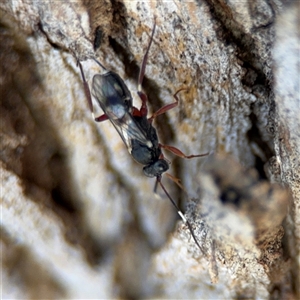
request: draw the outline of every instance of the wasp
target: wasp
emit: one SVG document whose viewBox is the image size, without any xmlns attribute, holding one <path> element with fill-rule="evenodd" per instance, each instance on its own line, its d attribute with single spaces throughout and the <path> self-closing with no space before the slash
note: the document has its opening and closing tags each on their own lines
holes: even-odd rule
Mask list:
<svg viewBox="0 0 300 300">
<path fill-rule="evenodd" d="M 142 90 L 142 84 L 145 73 L 148 55 L 153 39 L 156 27 L 156 20 L 154 24 L 148 45 L 141 64 L 138 80 L 138 88 L 137 92 L 141 100 L 141 105 L 140 109 L 134 107 L 131 93 L 121 77 L 116 73 L 112 71 L 108 71 L 100 62 L 94 59 L 97 64 L 104 70 L 103 74 L 95 74 L 92 81 L 92 94 L 101 108 L 104 114 L 93 119 L 97 122 L 109 120 L 119 134 L 133 159 L 144 166 L 143 171 L 146 177 L 156 177 L 156 183 L 155 190 L 158 183 L 169 199 L 188 228 L 197 246 L 202 250 L 196 238 L 191 225 L 168 192 L 162 182 L 162 174 L 166 172 L 169 168 L 169 164 L 162 153 L 162 149 L 168 150 L 178 156 L 184 158 L 202 157 L 208 155 L 208 153 L 197 155 L 186 155 L 178 149 L 172 146 L 164 145 L 159 142 L 156 130 L 153 126 L 153 119 L 158 116 L 177 106 L 179 101 L 177 94 L 184 89 L 179 90 L 173 95 L 175 102 L 164 106 L 157 111 L 148 119 L 147 95 Z M 89 87 L 84 75 L 83 69 L 81 64 L 78 60 L 86 96 L 90 109 L 93 115 L 93 106 L 92 99 Z M 167 173 L 166 174 L 177 183 L 180 183 L 178 179 Z"/>
</svg>

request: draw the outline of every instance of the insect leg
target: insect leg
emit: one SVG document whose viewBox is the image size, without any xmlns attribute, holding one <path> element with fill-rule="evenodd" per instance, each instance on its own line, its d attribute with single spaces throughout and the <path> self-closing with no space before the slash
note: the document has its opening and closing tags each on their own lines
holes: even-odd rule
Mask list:
<svg viewBox="0 0 300 300">
<path fill-rule="evenodd" d="M 155 112 L 148 120 L 150 122 L 152 122 L 154 118 L 176 107 L 177 105 L 178 107 L 179 99 L 177 96 L 178 93 L 183 90 L 187 90 L 186 88 L 182 88 L 177 91 L 176 92 L 173 96 L 175 98 L 175 102 L 170 104 L 168 104 L 162 107 Z"/>
<path fill-rule="evenodd" d="M 94 117 L 94 114 L 92 100 L 91 94 L 88 83 L 87 82 L 85 78 L 82 66 L 79 60 L 77 61 L 77 65 L 79 65 L 83 82 L 85 94 L 90 109 L 93 117 L 96 122 L 100 122 L 108 120 L 110 118 L 104 114 L 98 117 Z M 104 66 L 99 62 L 95 59 L 93 60 L 98 63 L 100 66 L 106 70 Z"/>
<path fill-rule="evenodd" d="M 175 177 L 172 175 L 168 173 L 164 173 L 166 177 L 167 176 L 169 178 L 176 184 L 187 194 L 187 192 L 183 185 L 182 186 L 181 181 L 180 179 Z"/>
<path fill-rule="evenodd" d="M 142 101 L 142 105 L 141 106 L 140 111 L 143 116 L 146 116 L 148 111 L 147 106 L 147 96 L 142 90 L 142 84 L 145 73 L 148 56 L 149 50 L 153 40 L 154 32 L 155 34 L 156 22 L 156 16 L 154 19 L 154 25 L 152 31 L 152 33 L 150 39 L 145 55 L 144 55 L 140 70 L 138 80 L 138 90 L 137 92 Z"/>
<path fill-rule="evenodd" d="M 161 176 L 158 176 L 157 179 L 157 181 L 160 185 L 171 202 L 177 211 L 177 212 L 185 224 L 187 225 L 190 232 L 196 244 L 203 253 L 205 253 L 204 251 L 197 240 L 192 227 L 190 223 L 185 217 L 184 215 L 179 208 L 175 202 L 167 191 L 161 181 Z"/>
<path fill-rule="evenodd" d="M 88 102 L 89 107 L 92 114 L 94 117 L 93 110 L 93 106 L 92 102 L 91 93 L 87 82 L 85 78 L 82 66 L 79 60 L 77 60 L 77 66 L 78 64 L 80 69 L 83 82 L 85 95 Z"/>
<path fill-rule="evenodd" d="M 201 157 L 209 155 L 209 153 L 207 153 L 196 155 L 187 155 L 182 152 L 182 151 L 175 147 L 167 145 L 159 144 L 159 147 L 165 149 L 182 158 L 190 159 L 193 158 L 197 157 Z"/>
<path fill-rule="evenodd" d="M 110 119 L 109 118 L 107 115 L 104 114 L 98 117 L 96 117 L 93 119 L 97 122 L 102 122 Z"/>
</svg>

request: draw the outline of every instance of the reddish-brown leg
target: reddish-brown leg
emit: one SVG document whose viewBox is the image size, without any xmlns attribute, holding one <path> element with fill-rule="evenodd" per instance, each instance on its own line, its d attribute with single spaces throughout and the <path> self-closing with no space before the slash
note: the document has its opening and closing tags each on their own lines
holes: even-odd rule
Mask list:
<svg viewBox="0 0 300 300">
<path fill-rule="evenodd" d="M 206 156 L 210 153 L 201 154 L 197 155 L 185 155 L 182 151 L 177 148 L 172 146 L 159 144 L 159 147 L 167 150 L 182 158 L 190 159 L 196 157 L 201 157 Z"/>
<path fill-rule="evenodd" d="M 135 111 L 134 110 L 133 115 L 147 116 L 148 111 L 147 104 L 148 99 L 146 94 L 142 91 L 142 84 L 146 69 L 147 62 L 149 50 L 150 49 L 155 31 L 156 25 L 156 18 L 155 16 L 154 23 L 154 24 L 152 32 L 148 46 L 141 65 L 138 81 L 138 90 L 137 92 L 142 102 L 141 109 L 140 107 L 139 113 Z M 157 111 L 149 118 L 149 122 L 152 122 L 154 118 L 160 115 L 177 106 L 179 101 L 177 94 L 181 91 L 185 89 L 186 88 L 181 88 L 183 89 L 180 89 L 175 93 L 173 97 L 175 98 L 176 102 L 166 105 Z"/>
<path fill-rule="evenodd" d="M 166 176 L 179 186 L 185 193 L 187 193 L 185 188 L 184 187 L 181 183 L 181 180 L 180 179 L 175 177 L 172 175 L 168 173 L 164 173 L 165 177 Z"/>
<path fill-rule="evenodd" d="M 97 122 L 102 122 L 110 119 L 109 118 L 107 115 L 104 114 L 98 117 L 96 117 L 93 119 Z"/>
<path fill-rule="evenodd" d="M 147 96 L 142 90 L 142 84 L 145 73 L 147 62 L 149 50 L 153 40 L 154 32 L 155 34 L 156 22 L 156 16 L 154 20 L 154 25 L 152 31 L 152 32 L 148 46 L 142 62 L 138 79 L 138 90 L 137 92 L 142 101 L 142 106 L 141 104 L 140 112 L 142 116 L 147 116 L 148 111 L 147 104 L 147 100 L 148 102 Z"/>
<path fill-rule="evenodd" d="M 186 88 L 182 88 L 177 91 L 176 92 L 173 96 L 175 98 L 175 102 L 170 104 L 168 104 L 164 106 L 159 109 L 148 119 L 150 123 L 151 122 L 152 122 L 154 118 L 155 118 L 160 115 L 167 112 L 168 111 L 174 108 L 178 105 L 179 101 L 178 97 L 177 96 L 178 93 L 183 90 L 187 90 Z"/>
<path fill-rule="evenodd" d="M 79 60 L 77 60 L 77 65 L 79 65 L 80 69 L 83 82 L 85 94 L 86 98 L 88 102 L 89 107 L 92 114 L 93 114 L 93 107 L 91 95 L 89 87 L 84 75 L 83 69 L 81 64 Z"/>
<path fill-rule="evenodd" d="M 81 61 L 77 61 L 78 66 L 79 65 L 83 82 L 86 99 L 87 99 L 89 107 L 91 111 L 93 117 L 96 122 L 102 122 L 107 120 L 110 118 L 104 114 L 98 117 L 94 117 L 93 107 L 91 93 L 87 82 L 85 78 L 82 66 L 80 62 Z M 94 59 L 101 67 L 105 69 L 98 61 Z"/>
<path fill-rule="evenodd" d="M 139 115 L 142 116 L 147 116 L 148 112 L 147 102 L 148 100 L 147 96 L 144 92 L 140 91 L 137 92 L 139 96 L 142 101 L 142 103 L 141 107 L 139 111 Z"/>
</svg>

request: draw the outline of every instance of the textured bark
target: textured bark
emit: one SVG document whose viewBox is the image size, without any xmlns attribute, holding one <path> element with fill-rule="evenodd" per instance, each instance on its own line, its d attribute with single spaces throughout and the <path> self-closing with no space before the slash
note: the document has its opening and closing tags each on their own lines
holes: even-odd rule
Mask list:
<svg viewBox="0 0 300 300">
<path fill-rule="evenodd" d="M 299 214 L 300 189 L 299 10 L 296 4 L 283 5 L 280 1 L 122 1 L 118 0 L 74 1 L 10 1 L 0 4 L 1 120 L 1 207 L 2 286 L 3 298 L 39 299 L 74 298 L 110 299 L 115 298 L 157 298 L 208 299 L 263 298 L 296 299 L 299 294 L 300 228 Z M 96 58 L 110 70 L 117 72 L 125 81 L 139 105 L 136 95 L 139 67 L 148 43 L 156 15 L 157 28 L 150 51 L 143 87 L 148 96 L 151 111 L 174 101 L 173 94 L 183 86 L 187 89 L 180 93 L 179 107 L 156 119 L 155 123 L 162 143 L 174 145 L 187 154 L 211 152 L 210 156 L 204 159 L 182 160 L 165 153 L 172 163 L 170 173 L 182 180 L 188 196 L 165 177 L 166 188 L 182 206 L 187 201 L 186 217 L 190 220 L 203 250 L 198 249 L 182 221 L 175 229 L 176 215 L 167 198 L 159 191 L 160 197 L 153 197 L 154 180 L 144 177 L 141 168 L 133 161 L 110 122 L 97 124 L 91 119 L 77 62 L 81 61 L 89 84 L 93 75 L 101 71 L 91 58 Z"/>
</svg>

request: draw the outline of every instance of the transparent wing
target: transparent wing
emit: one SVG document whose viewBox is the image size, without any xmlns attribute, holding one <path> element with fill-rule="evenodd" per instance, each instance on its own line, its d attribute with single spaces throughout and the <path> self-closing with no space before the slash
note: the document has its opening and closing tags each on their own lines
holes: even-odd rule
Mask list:
<svg viewBox="0 0 300 300">
<path fill-rule="evenodd" d="M 127 111 L 121 119 L 116 119 L 110 118 L 111 123 L 112 123 L 118 132 L 126 146 L 127 146 L 129 153 L 131 153 L 132 147 L 132 140 L 137 140 L 142 144 L 146 145 L 147 147 L 152 148 L 153 146 L 152 142 L 146 136 L 146 135 L 136 122 L 128 112 Z"/>
<path fill-rule="evenodd" d="M 104 74 L 96 74 L 93 79 L 93 88 L 92 92 L 98 103 L 104 112 L 116 129 L 127 147 L 130 154 L 132 149 L 132 141 L 136 140 L 152 149 L 153 145 L 151 139 L 147 138 L 147 133 L 130 114 L 132 107 L 132 98 L 129 90 L 119 75 L 111 71 Z"/>
</svg>

